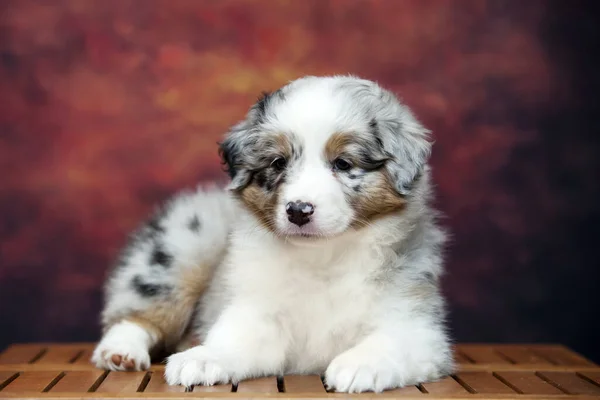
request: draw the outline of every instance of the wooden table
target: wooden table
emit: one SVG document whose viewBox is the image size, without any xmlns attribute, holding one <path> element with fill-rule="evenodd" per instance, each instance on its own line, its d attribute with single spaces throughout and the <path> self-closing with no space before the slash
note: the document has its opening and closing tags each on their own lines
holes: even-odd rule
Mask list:
<svg viewBox="0 0 600 400">
<path fill-rule="evenodd" d="M 226 385 L 211 387 L 197 386 L 187 391 L 182 387 L 167 386 L 163 378 L 164 365 L 154 364 L 148 372 L 108 372 L 97 369 L 88 362 L 94 344 L 18 344 L 10 347 L 0 354 L 0 398 L 74 399 L 107 398 L 161 398 L 174 399 L 195 397 L 226 398 L 369 398 L 462 399 L 562 399 L 566 398 L 585 399 L 600 399 L 600 367 L 581 356 L 559 345 L 486 345 L 466 344 L 456 346 L 456 357 L 460 364 L 460 370 L 453 376 L 438 382 L 392 390 L 379 394 L 368 393 L 359 395 L 327 393 L 319 376 L 287 376 L 280 378 L 272 377 L 242 382 L 238 386 Z"/>
</svg>

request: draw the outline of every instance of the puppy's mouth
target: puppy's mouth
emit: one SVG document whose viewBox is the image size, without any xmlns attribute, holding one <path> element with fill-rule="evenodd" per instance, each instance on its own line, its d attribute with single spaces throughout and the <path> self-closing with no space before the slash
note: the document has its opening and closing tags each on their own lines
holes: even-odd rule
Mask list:
<svg viewBox="0 0 600 400">
<path fill-rule="evenodd" d="M 312 241 L 321 239 L 325 238 L 329 236 L 326 232 L 322 232 L 312 227 L 304 227 L 300 228 L 296 227 L 286 227 L 277 231 L 278 235 L 285 239 L 294 239 L 306 241 Z"/>
<path fill-rule="evenodd" d="M 290 238 L 309 239 L 316 239 L 325 237 L 325 235 L 317 233 L 311 232 L 297 232 L 283 231 L 285 232 L 280 232 L 280 235 L 286 238 Z"/>
<path fill-rule="evenodd" d="M 286 235 L 288 237 L 295 238 L 312 239 L 316 239 L 324 237 L 322 236 L 324 235 L 320 235 L 308 233 L 298 233 L 294 234 L 290 234 Z"/>
<path fill-rule="evenodd" d="M 293 229 L 284 229 L 278 232 L 279 236 L 287 240 L 294 240 L 304 242 L 311 242 L 330 239 L 338 236 L 344 232 L 331 232 L 309 229 L 311 230 Z"/>
<path fill-rule="evenodd" d="M 292 234 L 286 234 L 283 238 L 284 241 L 290 244 L 297 246 L 313 246 L 320 245 L 327 242 L 328 237 L 323 235 L 308 233 L 296 233 Z"/>
</svg>

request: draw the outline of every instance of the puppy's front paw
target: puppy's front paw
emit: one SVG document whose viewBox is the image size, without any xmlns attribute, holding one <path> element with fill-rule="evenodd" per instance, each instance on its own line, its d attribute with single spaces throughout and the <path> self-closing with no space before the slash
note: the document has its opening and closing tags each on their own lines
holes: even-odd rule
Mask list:
<svg viewBox="0 0 600 400">
<path fill-rule="evenodd" d="M 165 379 L 171 385 L 183 385 L 187 387 L 194 385 L 213 385 L 219 383 L 223 384 L 231 382 L 231 378 L 230 374 L 226 372 L 219 361 L 217 356 L 204 346 L 198 346 L 193 348 L 173 355 L 168 358 L 165 373 Z"/>
<path fill-rule="evenodd" d="M 328 388 L 339 392 L 358 393 L 370 391 L 377 392 L 382 392 L 383 390 L 399 386 L 399 382 L 395 382 L 393 366 L 383 357 L 354 348 L 347 351 L 338 356 L 331 362 L 326 371 L 325 376 L 325 382 Z"/>
<path fill-rule="evenodd" d="M 113 337 L 104 339 L 100 342 L 94 351 L 91 361 L 99 368 L 117 371 L 139 371 L 148 369 L 150 365 L 150 356 L 144 344 L 134 341 L 130 341 L 125 338 L 119 340 Z"/>
</svg>

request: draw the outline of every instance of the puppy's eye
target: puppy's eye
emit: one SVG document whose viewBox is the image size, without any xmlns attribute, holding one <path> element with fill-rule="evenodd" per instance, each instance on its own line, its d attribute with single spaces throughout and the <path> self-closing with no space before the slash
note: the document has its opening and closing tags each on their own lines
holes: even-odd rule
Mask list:
<svg viewBox="0 0 600 400">
<path fill-rule="evenodd" d="M 272 167 L 277 170 L 280 171 L 281 171 L 286 168 L 287 164 L 287 160 L 285 158 L 279 157 L 272 161 L 271 166 Z"/>
<path fill-rule="evenodd" d="M 333 165 L 335 169 L 339 170 L 344 171 L 348 170 L 352 168 L 352 165 L 347 161 L 341 158 L 338 158 L 334 160 Z"/>
</svg>

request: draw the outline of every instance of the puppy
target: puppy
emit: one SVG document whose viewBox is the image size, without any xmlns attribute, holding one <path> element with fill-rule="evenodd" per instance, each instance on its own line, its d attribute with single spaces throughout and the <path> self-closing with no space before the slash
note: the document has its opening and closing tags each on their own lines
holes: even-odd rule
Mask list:
<svg viewBox="0 0 600 400">
<path fill-rule="evenodd" d="M 143 370 L 149 367 L 151 352 L 161 349 L 182 351 L 168 357 L 165 374 L 168 384 L 191 386 L 233 382 L 266 375 L 322 374 L 329 389 L 344 392 L 379 391 L 438 379 L 454 370 L 450 345 L 444 323 L 445 309 L 439 286 L 445 235 L 436 223 L 436 213 L 430 206 L 431 192 L 430 173 L 427 163 L 431 147 L 427 131 L 395 96 L 373 82 L 353 77 L 304 77 L 260 98 L 240 123 L 231 128 L 219 148 L 232 180 L 227 191 L 209 187 L 177 195 L 135 232 L 106 285 L 106 302 L 103 314 L 104 335 L 93 355 L 93 362 L 100 368 L 115 370 Z"/>
</svg>

